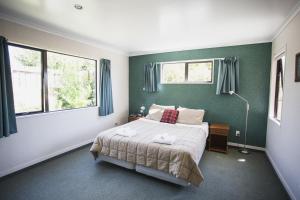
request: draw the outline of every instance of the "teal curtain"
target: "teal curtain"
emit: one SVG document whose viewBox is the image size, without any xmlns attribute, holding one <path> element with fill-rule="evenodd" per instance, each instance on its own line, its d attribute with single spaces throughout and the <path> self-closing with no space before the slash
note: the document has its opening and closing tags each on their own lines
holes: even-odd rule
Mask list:
<svg viewBox="0 0 300 200">
<path fill-rule="evenodd" d="M 157 92 L 158 92 L 158 72 L 159 64 L 155 63 L 147 63 L 149 64 L 145 64 L 144 69 L 144 85 L 145 91 L 150 93 Z"/>
<path fill-rule="evenodd" d="M 226 93 L 230 93 L 228 92 L 231 91 L 237 92 L 239 87 L 239 63 L 237 58 L 235 57 L 228 57 L 223 60 L 220 60 L 219 63 L 218 78 L 217 83 L 217 87 L 216 94 L 218 95 Z"/>
<path fill-rule="evenodd" d="M 8 44 L 6 38 L 0 36 L 0 138 L 4 137 L 8 137 L 9 135 L 17 132 L 17 128 L 16 121 L 14 105 L 13 92 L 11 73 L 9 57 Z"/>
<path fill-rule="evenodd" d="M 111 74 L 111 64 L 110 60 L 102 59 L 100 61 L 100 101 L 99 116 L 105 116 L 110 114 L 114 112 L 113 105 L 112 91 Z"/>
</svg>

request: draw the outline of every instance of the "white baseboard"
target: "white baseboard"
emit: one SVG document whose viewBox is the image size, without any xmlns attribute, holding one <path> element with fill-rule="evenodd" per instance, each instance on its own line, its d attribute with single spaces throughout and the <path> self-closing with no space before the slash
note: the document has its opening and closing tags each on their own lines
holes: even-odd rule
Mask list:
<svg viewBox="0 0 300 200">
<path fill-rule="evenodd" d="M 90 143 L 93 142 L 93 139 L 90 139 L 88 140 L 75 145 L 70 146 L 55 152 L 48 155 L 43 156 L 26 163 L 16 166 L 11 169 L 4 171 L 0 172 L 0 177 L 2 177 L 20 170 L 33 165 L 41 162 L 59 155 L 67 152 L 85 145 Z"/>
<path fill-rule="evenodd" d="M 248 145 L 246 145 L 246 148 L 255 150 L 264 151 L 265 151 L 265 148 L 261 147 L 254 146 Z M 226 143 L 230 146 L 240 147 L 244 147 L 244 145 L 242 144 L 230 142 Z"/>
<path fill-rule="evenodd" d="M 296 198 L 286 181 L 284 177 L 283 177 L 276 164 L 272 158 L 272 157 L 267 149 L 266 148 L 266 152 L 265 150 L 267 156 L 273 167 L 276 173 L 284 187 L 288 194 L 292 200 L 296 200 Z"/>
</svg>

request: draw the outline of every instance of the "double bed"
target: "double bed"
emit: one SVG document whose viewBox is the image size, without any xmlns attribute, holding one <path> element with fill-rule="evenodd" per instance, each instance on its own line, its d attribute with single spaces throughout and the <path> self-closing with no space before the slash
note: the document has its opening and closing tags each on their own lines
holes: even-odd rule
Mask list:
<svg viewBox="0 0 300 200">
<path fill-rule="evenodd" d="M 208 125 L 205 121 L 201 125 L 173 124 L 169 124 L 143 118 L 102 132 L 101 131 L 95 139 L 90 150 L 95 159 L 99 159 L 108 162 L 151 176 L 167 181 L 184 186 L 187 186 L 191 184 L 197 186 L 203 181 L 203 176 L 198 166 L 200 160 L 204 151 L 208 134 Z M 160 134 L 166 134 L 174 136 L 177 139 L 170 145 L 157 143 L 153 142 L 153 138 Z M 125 129 L 123 128 L 132 130 L 137 133 L 131 137 L 127 137 L 117 134 L 118 129 Z"/>
</svg>

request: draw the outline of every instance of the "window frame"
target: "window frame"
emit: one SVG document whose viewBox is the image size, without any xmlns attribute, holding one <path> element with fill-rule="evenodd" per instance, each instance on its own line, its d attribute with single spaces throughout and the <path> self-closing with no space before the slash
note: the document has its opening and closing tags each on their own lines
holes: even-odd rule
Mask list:
<svg viewBox="0 0 300 200">
<path fill-rule="evenodd" d="M 96 59 L 87 58 L 85 57 L 72 55 L 64 53 L 54 51 L 48 50 L 50 51 L 46 51 L 46 57 L 48 52 L 53 53 L 59 54 L 61 55 L 75 57 L 79 58 L 84 59 L 95 61 L 95 86 L 96 90 L 95 97 L 96 98 L 95 100 L 96 104 L 92 106 L 88 106 L 76 108 L 63 109 L 50 111 L 49 108 L 49 98 L 48 94 L 46 99 L 47 103 L 46 105 L 48 106 L 47 111 L 48 113 L 53 112 L 58 112 L 70 110 L 83 109 L 81 108 L 97 107 L 98 105 L 98 91 L 97 82 L 98 84 L 97 77 L 97 64 L 98 64 Z M 47 82 L 47 89 L 46 87 L 47 94 L 48 92 L 48 80 Z M 48 70 L 47 73 L 47 80 L 48 78 Z M 48 69 L 48 65 L 46 68 Z M 46 64 L 47 66 L 47 61 Z"/>
<path fill-rule="evenodd" d="M 160 72 L 160 84 L 172 85 L 172 84 L 176 85 L 177 84 L 214 84 L 214 59 L 203 59 L 201 60 L 187 60 L 168 62 L 163 62 L 161 63 Z M 212 64 L 211 75 L 211 81 L 188 81 L 188 68 L 189 64 L 193 64 L 194 63 L 210 63 Z M 169 83 L 163 82 L 164 78 L 163 70 L 164 64 L 182 64 L 180 63 L 184 63 L 185 67 L 185 75 L 184 73 L 185 81 L 183 82 Z"/>
<path fill-rule="evenodd" d="M 12 46 L 31 50 L 40 51 L 41 53 L 41 68 L 42 66 L 41 73 L 41 103 L 42 109 L 39 111 L 24 112 L 20 113 L 16 113 L 16 116 L 22 116 L 39 114 L 44 113 L 49 113 L 67 111 L 93 107 L 97 107 L 98 105 L 98 79 L 97 81 L 98 74 L 97 76 L 98 68 L 97 70 L 98 63 L 96 59 L 89 58 L 60 52 L 49 50 L 34 47 L 26 45 L 16 43 L 8 42 L 8 46 Z M 95 105 L 76 108 L 65 109 L 50 111 L 49 108 L 49 104 L 48 83 L 48 65 L 47 54 L 48 52 L 74 57 L 95 61 L 95 101 Z"/>
<path fill-rule="evenodd" d="M 275 124 L 280 127 L 281 126 L 282 116 L 280 121 L 274 116 L 275 98 L 276 81 L 277 61 L 284 58 L 283 67 L 283 87 L 285 84 L 285 77 L 284 79 L 285 73 L 285 68 L 288 61 L 287 59 L 288 59 L 286 55 L 286 47 L 280 48 L 277 52 L 272 55 L 272 59 L 270 77 L 270 85 L 269 100 L 268 119 L 272 121 Z M 284 92 L 283 90 L 282 97 L 282 105 L 281 110 L 283 110 L 284 105 L 283 103 L 285 98 L 284 96 Z"/>
<path fill-rule="evenodd" d="M 43 113 L 45 112 L 45 102 L 44 97 L 45 99 L 44 92 L 44 85 L 43 87 L 44 79 L 44 69 L 43 52 L 45 50 L 29 46 L 21 45 L 22 44 L 10 43 L 9 41 L 8 46 L 11 46 L 19 48 L 31 50 L 35 51 L 39 51 L 41 54 L 41 110 L 37 111 L 24 112 L 16 113 L 16 116 L 20 116 L 36 114 Z"/>
<path fill-rule="evenodd" d="M 275 89 L 274 96 L 273 113 L 273 118 L 278 122 L 282 121 L 281 120 L 281 116 L 279 120 L 278 118 L 278 109 L 279 91 L 281 86 L 282 88 L 282 100 L 283 98 L 283 90 L 284 82 L 283 84 L 284 72 L 284 68 L 283 57 L 286 57 L 283 55 L 277 58 L 276 59 L 275 76 L 275 80 L 274 91 Z M 280 62 L 281 66 L 279 64 Z M 282 106 L 281 109 L 282 111 Z"/>
</svg>

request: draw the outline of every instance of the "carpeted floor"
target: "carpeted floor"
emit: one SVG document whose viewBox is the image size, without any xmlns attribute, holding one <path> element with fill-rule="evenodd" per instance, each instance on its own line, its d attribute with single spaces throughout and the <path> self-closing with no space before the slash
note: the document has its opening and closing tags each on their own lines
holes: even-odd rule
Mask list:
<svg viewBox="0 0 300 200">
<path fill-rule="evenodd" d="M 1 179 L 0 184 L 0 199 L 3 200 L 71 200 L 88 200 L 92 199 L 103 200 L 131 200 L 170 199 L 174 200 L 185 199 L 192 200 L 196 199 L 211 200 L 236 200 L 258 200 L 256 199 L 265 200 L 289 199 L 266 156 L 264 153 L 252 151 L 250 155 L 243 156 L 234 149 L 230 149 L 229 154 L 225 154 L 210 152 L 205 152 L 200 163 L 200 167 L 206 180 L 198 187 L 182 187 L 139 174 L 133 171 L 124 169 L 104 162 L 95 162 L 88 151 L 90 147 L 85 147 L 75 151 L 35 166 L 13 175 Z M 247 162 L 237 162 L 238 158 L 245 158 Z"/>
</svg>

